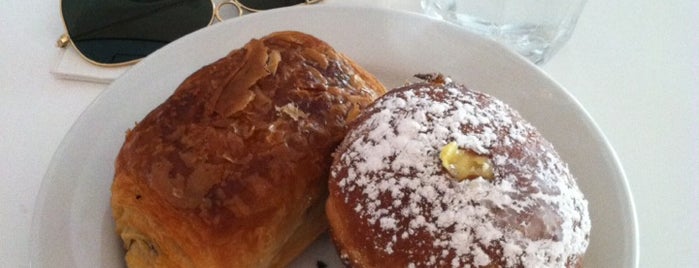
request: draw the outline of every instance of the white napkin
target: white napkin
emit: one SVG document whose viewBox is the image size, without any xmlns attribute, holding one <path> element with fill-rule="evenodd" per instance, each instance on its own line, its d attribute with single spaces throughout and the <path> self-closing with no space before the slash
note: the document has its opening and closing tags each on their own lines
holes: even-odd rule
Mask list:
<svg viewBox="0 0 699 268">
<path fill-rule="evenodd" d="M 62 79 L 84 81 L 109 84 L 131 67 L 130 65 L 127 66 L 111 67 L 98 66 L 90 63 L 83 59 L 71 45 L 61 48 L 62 52 L 58 58 L 58 62 L 51 68 L 51 73 L 56 77 Z"/>
</svg>

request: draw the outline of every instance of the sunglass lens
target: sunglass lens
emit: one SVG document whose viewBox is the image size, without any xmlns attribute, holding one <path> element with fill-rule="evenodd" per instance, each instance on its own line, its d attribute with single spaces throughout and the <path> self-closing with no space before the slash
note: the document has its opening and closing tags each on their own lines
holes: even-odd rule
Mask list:
<svg viewBox="0 0 699 268">
<path fill-rule="evenodd" d="M 239 0 L 239 3 L 243 5 L 244 7 L 255 10 L 265 10 L 277 8 L 284 7 L 305 3 L 305 0 Z"/>
<path fill-rule="evenodd" d="M 71 41 L 82 54 L 94 62 L 105 64 L 113 64 L 124 63 L 144 57 L 165 45 L 187 34 L 207 26 L 211 22 L 213 14 L 213 3 L 209 0 L 99 0 L 95 1 L 75 0 L 63 0 L 61 5 L 63 17 Z"/>
</svg>

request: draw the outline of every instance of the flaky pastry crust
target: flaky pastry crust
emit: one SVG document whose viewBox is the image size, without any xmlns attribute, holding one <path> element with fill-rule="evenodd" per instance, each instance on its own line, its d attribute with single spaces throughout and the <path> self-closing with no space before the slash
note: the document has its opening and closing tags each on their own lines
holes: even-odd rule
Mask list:
<svg viewBox="0 0 699 268">
<path fill-rule="evenodd" d="M 347 123 L 355 118 L 361 109 L 386 91 L 372 75 L 324 42 L 312 36 L 297 32 L 278 32 L 250 42 L 219 60 L 199 70 L 186 79 L 166 101 L 151 112 L 129 132 L 116 160 L 111 203 L 118 233 L 124 242 L 126 263 L 131 267 L 281 267 L 290 262 L 327 227 L 324 210 L 331 153 L 344 136 Z"/>
</svg>

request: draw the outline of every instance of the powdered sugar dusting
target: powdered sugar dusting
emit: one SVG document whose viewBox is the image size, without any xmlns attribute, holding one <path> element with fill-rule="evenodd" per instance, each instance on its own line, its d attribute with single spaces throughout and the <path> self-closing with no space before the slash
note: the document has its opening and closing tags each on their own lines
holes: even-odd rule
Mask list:
<svg viewBox="0 0 699 268">
<path fill-rule="evenodd" d="M 540 142 L 536 130 L 500 101 L 477 92 L 464 90 L 453 84 L 448 84 L 441 88 L 422 87 L 417 89 L 394 91 L 381 98 L 368 112 L 369 116 L 345 139 L 347 149 L 339 158 L 339 165 L 333 166 L 332 174 L 348 174 L 337 182 L 346 202 L 353 193 L 361 196 L 352 207 L 359 217 L 379 230 L 374 247 L 391 256 L 405 245 L 422 244 L 421 250 L 405 251 L 414 266 L 451 265 L 455 267 L 487 265 L 491 263 L 509 266 L 523 265 L 527 267 L 564 267 L 586 251 L 590 226 L 586 202 L 565 165 L 547 142 Z M 439 158 L 440 149 L 453 140 L 459 147 L 489 157 L 494 165 L 495 179 L 491 181 L 480 178 L 458 182 L 442 170 Z M 430 241 L 414 241 L 418 233 L 428 235 Z"/>
</svg>

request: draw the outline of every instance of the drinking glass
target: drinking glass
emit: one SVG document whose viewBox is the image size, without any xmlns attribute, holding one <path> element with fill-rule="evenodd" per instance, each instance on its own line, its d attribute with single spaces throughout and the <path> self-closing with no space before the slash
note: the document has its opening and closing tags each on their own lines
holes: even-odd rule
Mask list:
<svg viewBox="0 0 699 268">
<path fill-rule="evenodd" d="M 498 41 L 521 54 L 536 64 L 542 65 L 551 58 L 569 39 L 573 32 L 586 0 L 421 0 L 421 5 L 424 12 L 429 15 L 464 27 L 476 33 Z"/>
</svg>

